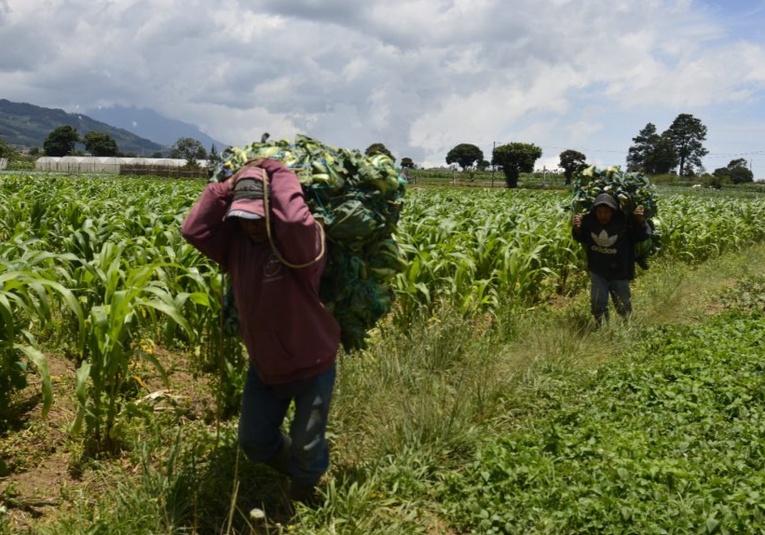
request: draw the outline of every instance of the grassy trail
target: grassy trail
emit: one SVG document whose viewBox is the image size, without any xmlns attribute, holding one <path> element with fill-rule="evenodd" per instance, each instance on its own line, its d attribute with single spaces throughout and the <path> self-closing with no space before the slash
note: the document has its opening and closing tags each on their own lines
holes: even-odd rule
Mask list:
<svg viewBox="0 0 765 535">
<path fill-rule="evenodd" d="M 590 509 L 577 502 L 569 502 L 570 516 L 561 514 L 562 500 L 535 501 L 552 484 L 539 473 L 560 468 L 544 454 L 548 448 L 565 450 L 573 445 L 555 436 L 561 420 L 574 430 L 593 425 L 589 421 L 581 425 L 576 413 L 584 406 L 593 406 L 589 419 L 596 421 L 609 414 L 612 394 L 592 393 L 604 374 L 637 357 L 649 363 L 663 354 L 644 354 L 646 344 L 670 344 L 674 337 L 688 337 L 684 329 L 696 327 L 707 333 L 697 344 L 709 346 L 717 339 L 731 339 L 730 345 L 746 344 L 721 331 L 727 320 L 716 319 L 724 310 L 722 296 L 739 281 L 762 275 L 765 247 L 753 247 L 742 254 L 728 255 L 693 268 L 683 265 L 655 265 L 634 283 L 635 313 L 629 325 L 617 321 L 597 332 L 588 327 L 587 295 L 579 295 L 569 301 L 521 314 L 510 312 L 490 329 L 480 322 L 466 326 L 445 312 L 406 333 L 386 333 L 378 353 L 367 362 L 354 362 L 342 385 L 342 405 L 354 408 L 352 422 L 341 421 L 340 462 L 364 467 L 365 483 L 377 489 L 381 502 L 392 501 L 388 506 L 370 507 L 380 514 L 350 522 L 357 529 L 384 532 L 391 526 L 380 517 L 407 518 L 408 513 L 419 520 L 396 526 L 403 532 L 440 530 L 447 515 L 451 532 L 508 533 L 643 533 L 678 528 L 678 532 L 705 530 L 703 524 L 689 528 L 679 521 L 643 525 L 644 530 L 630 527 L 638 516 L 651 513 L 650 497 L 638 496 L 650 505 L 622 509 L 623 522 L 617 525 L 607 518 L 598 526 L 575 522 L 576 515 L 593 515 L 592 509 L 615 507 L 607 498 L 596 498 L 603 490 L 594 476 L 578 481 L 575 472 L 554 481 L 563 488 L 573 485 L 596 501 Z M 617 425 L 606 438 L 594 435 L 585 440 L 631 443 L 634 423 L 622 429 Z M 710 529 L 722 529 L 711 508 L 708 512 Z M 683 447 L 686 439 L 673 437 L 664 448 Z M 524 455 L 515 450 L 517 441 L 531 441 Z M 513 508 L 518 503 L 534 513 L 524 516 Z M 518 483 L 514 470 L 525 474 Z M 639 412 L 643 407 L 637 403 L 631 410 Z M 406 504 L 415 503 L 416 515 Z M 609 393 L 608 382 L 599 386 Z"/>
<path fill-rule="evenodd" d="M 760 533 L 765 529 L 765 514 L 761 498 L 765 493 L 765 376 L 765 335 L 762 251 L 759 247 L 740 257 L 719 259 L 690 272 L 666 268 L 637 286 L 638 304 L 644 311 L 630 326 L 619 326 L 586 336 L 592 360 L 563 361 L 528 376 L 526 403 L 516 394 L 505 406 L 524 410 L 523 417 L 496 421 L 494 438 L 483 442 L 465 468 L 446 474 L 443 486 L 450 517 L 458 532 L 501 533 Z M 575 355 L 577 344 L 568 346 Z"/>
</svg>

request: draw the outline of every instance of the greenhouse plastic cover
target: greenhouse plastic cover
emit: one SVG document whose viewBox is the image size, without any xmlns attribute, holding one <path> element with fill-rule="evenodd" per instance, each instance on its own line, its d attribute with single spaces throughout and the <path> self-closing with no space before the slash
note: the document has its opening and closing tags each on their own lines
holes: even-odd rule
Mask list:
<svg viewBox="0 0 765 535">
<path fill-rule="evenodd" d="M 116 157 L 70 156 L 57 157 L 43 156 L 36 160 L 35 165 L 36 170 L 47 171 L 69 171 L 119 173 L 120 165 L 138 165 L 172 167 L 183 167 L 187 164 L 187 160 L 183 159 L 162 158 Z M 201 167 L 207 167 L 208 163 L 206 160 L 200 160 L 196 163 Z"/>
</svg>

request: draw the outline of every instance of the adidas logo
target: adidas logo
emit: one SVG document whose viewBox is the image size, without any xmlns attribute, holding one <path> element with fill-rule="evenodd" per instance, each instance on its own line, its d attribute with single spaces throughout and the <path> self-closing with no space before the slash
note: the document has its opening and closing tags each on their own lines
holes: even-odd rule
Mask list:
<svg viewBox="0 0 765 535">
<path fill-rule="evenodd" d="M 592 238 L 595 243 L 592 247 L 593 251 L 603 254 L 613 255 L 617 254 L 617 249 L 612 247 L 618 239 L 618 233 L 613 236 L 609 236 L 605 230 L 601 230 L 600 234 L 590 233 Z"/>
<path fill-rule="evenodd" d="M 613 236 L 609 236 L 604 228 L 597 236 L 595 233 L 591 233 L 591 236 L 596 245 L 600 247 L 607 248 L 613 246 L 618 238 L 618 234 Z"/>
</svg>

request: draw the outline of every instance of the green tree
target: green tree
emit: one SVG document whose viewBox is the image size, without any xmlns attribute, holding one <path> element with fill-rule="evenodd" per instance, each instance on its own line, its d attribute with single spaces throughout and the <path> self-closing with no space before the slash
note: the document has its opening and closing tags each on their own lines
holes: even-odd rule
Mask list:
<svg viewBox="0 0 765 535">
<path fill-rule="evenodd" d="M 177 140 L 175 144 L 171 147 L 170 154 L 170 158 L 184 159 L 187 161 L 187 165 L 196 165 L 198 159 L 206 159 L 206 152 L 202 144 L 198 140 L 188 137 L 182 137 Z"/>
<path fill-rule="evenodd" d="M 717 169 L 712 173 L 715 177 L 722 178 L 728 178 L 732 183 L 737 184 L 749 182 L 753 182 L 753 173 L 748 167 L 747 161 L 744 159 L 737 159 L 729 162 L 727 167 Z"/>
<path fill-rule="evenodd" d="M 85 134 L 84 141 L 85 148 L 92 156 L 117 156 L 119 153 L 116 141 L 109 135 L 102 132 L 92 131 Z"/>
<path fill-rule="evenodd" d="M 9 158 L 15 154 L 14 148 L 4 140 L 0 138 L 0 158 Z"/>
<path fill-rule="evenodd" d="M 748 162 L 744 159 L 737 159 L 731 161 L 728 165 L 730 172 L 730 176 L 733 183 L 737 184 L 749 182 L 753 182 L 753 172 L 748 167 Z"/>
<path fill-rule="evenodd" d="M 653 175 L 666 174 L 671 172 L 678 164 L 678 157 L 674 146 L 671 139 L 665 135 L 661 135 L 657 141 L 652 152 L 648 156 L 645 161 L 645 173 Z"/>
<path fill-rule="evenodd" d="M 678 176 L 693 176 L 697 171 L 704 170 L 700 159 L 709 153 L 703 146 L 702 142 L 706 140 L 707 129 L 700 120 L 689 114 L 679 114 L 664 134 L 670 139 L 679 160 Z"/>
<path fill-rule="evenodd" d="M 475 145 L 466 143 L 462 143 L 457 145 L 448 152 L 446 158 L 446 163 L 449 164 L 456 163 L 464 170 L 483 160 L 484 156 L 480 148 Z"/>
<path fill-rule="evenodd" d="M 210 149 L 208 158 L 212 167 L 214 165 L 221 161 L 221 157 L 214 143 L 213 142 Z"/>
<path fill-rule="evenodd" d="M 492 164 L 500 167 L 505 175 L 507 186 L 509 188 L 518 188 L 518 179 L 521 172 L 533 172 L 534 164 L 542 155 L 542 149 L 534 144 L 520 143 L 515 142 L 495 147 L 493 151 Z"/>
<path fill-rule="evenodd" d="M 565 184 L 570 185 L 574 173 L 578 172 L 586 167 L 586 156 L 582 153 L 575 150 L 568 149 L 560 153 L 559 158 L 559 166 L 564 170 Z"/>
<path fill-rule="evenodd" d="M 678 159 L 673 143 L 666 133 L 659 136 L 654 123 L 648 123 L 633 140 L 634 144 L 630 147 L 627 157 L 627 170 L 633 172 L 641 172 L 651 175 L 664 174 L 668 173 L 678 165 Z"/>
<path fill-rule="evenodd" d="M 401 161 L 401 167 L 405 169 L 413 169 L 417 167 L 412 159 L 413 158 L 408 157 L 404 157 Z"/>
<path fill-rule="evenodd" d="M 65 156 L 71 154 L 75 149 L 76 145 L 80 140 L 78 132 L 74 127 L 67 125 L 63 125 L 54 129 L 47 137 L 43 144 L 43 148 L 46 155 L 51 156 Z"/>
<path fill-rule="evenodd" d="M 654 124 L 649 122 L 643 129 L 639 131 L 638 135 L 632 139 L 634 143 L 628 150 L 628 154 L 626 160 L 628 172 L 648 172 L 646 168 L 646 160 L 651 156 L 660 137 Z"/>
<path fill-rule="evenodd" d="M 384 154 L 390 157 L 395 162 L 395 158 L 391 152 L 386 148 L 384 144 L 380 143 L 372 143 L 365 151 L 365 156 L 372 156 L 376 154 Z"/>
</svg>

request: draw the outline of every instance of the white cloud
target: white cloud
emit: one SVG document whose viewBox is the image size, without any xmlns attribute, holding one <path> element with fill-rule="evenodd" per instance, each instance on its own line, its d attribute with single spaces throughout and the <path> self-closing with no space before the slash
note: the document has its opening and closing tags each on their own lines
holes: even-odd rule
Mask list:
<svg viewBox="0 0 765 535">
<path fill-rule="evenodd" d="M 566 148 L 577 149 L 606 164 L 623 164 L 632 137 L 649 121 L 663 131 L 678 113 L 693 113 L 708 125 L 710 153 L 727 154 L 732 149 L 764 150 L 750 141 L 753 134 L 763 139 L 765 78 L 765 45 L 761 29 L 765 20 L 764 7 L 690 0 L 569 0 L 452 0 L 272 0 L 204 2 L 200 0 L 0 0 L 0 94 L 7 99 L 70 110 L 118 104 L 154 109 L 167 116 L 195 124 L 215 138 L 235 144 L 249 143 L 267 130 L 276 138 L 303 132 L 336 145 L 362 149 L 374 142 L 384 142 L 397 156 L 440 165 L 449 149 L 463 141 L 480 146 L 489 159 L 493 142 L 523 141 L 543 146 L 546 165 Z M 764 157 L 757 175 L 765 178 Z"/>
</svg>

